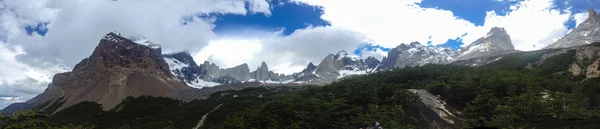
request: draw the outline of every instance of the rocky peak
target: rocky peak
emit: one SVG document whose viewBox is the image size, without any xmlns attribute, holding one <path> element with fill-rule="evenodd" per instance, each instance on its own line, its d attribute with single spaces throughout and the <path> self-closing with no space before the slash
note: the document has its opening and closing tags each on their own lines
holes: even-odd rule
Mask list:
<svg viewBox="0 0 600 129">
<path fill-rule="evenodd" d="M 505 29 L 500 27 L 494 27 L 486 34 L 489 35 L 507 35 L 507 33 Z"/>
<path fill-rule="evenodd" d="M 593 8 L 589 8 L 589 17 L 583 22 L 578 25 L 567 34 L 560 39 L 553 43 L 545 47 L 545 49 L 567 48 L 568 47 L 580 46 L 585 45 L 596 42 L 600 42 L 600 16 L 597 15 Z"/>
<path fill-rule="evenodd" d="M 269 76 L 269 70 L 267 64 L 263 61 L 261 64 L 261 66 L 257 68 L 257 70 L 249 74 L 252 74 L 253 78 L 259 81 L 264 81 L 271 80 L 271 78 Z"/>
<path fill-rule="evenodd" d="M 400 51 L 407 50 L 414 47 L 410 46 L 412 45 L 408 45 L 403 43 L 399 45 L 394 49 L 398 51 Z"/>
<path fill-rule="evenodd" d="M 261 64 L 260 68 L 263 68 L 268 70 L 268 66 L 267 66 L 266 62 L 263 61 Z"/>
<path fill-rule="evenodd" d="M 336 55 L 333 55 L 333 59 L 336 60 L 343 59 L 341 58 L 348 57 L 348 55 L 346 51 L 344 50 L 339 51 Z"/>
<path fill-rule="evenodd" d="M 188 65 L 193 66 L 197 66 L 197 65 L 193 58 L 190 54 L 189 52 L 185 51 L 184 52 L 180 52 L 171 54 L 166 54 L 162 56 L 169 58 L 173 58 L 176 59 L 176 60 Z"/>
<path fill-rule="evenodd" d="M 314 65 L 311 61 L 303 71 L 300 72 L 305 73 L 312 73 L 317 67 L 318 66 Z"/>
<path fill-rule="evenodd" d="M 170 77 L 173 77 L 169 70 L 169 68 L 167 64 L 164 60 L 161 53 L 161 48 L 155 48 L 148 46 L 136 43 L 129 39 L 123 37 L 117 32 L 110 32 L 103 37 L 98 45 L 90 57 L 85 59 L 81 62 L 76 65 L 74 71 L 79 70 L 85 66 L 99 61 L 103 63 L 101 67 L 108 68 L 122 67 L 123 68 L 141 68 L 151 70 L 156 70 L 161 72 L 159 73 L 163 73 Z"/>
<path fill-rule="evenodd" d="M 384 57 L 378 69 L 389 69 L 398 67 L 402 68 L 406 66 L 417 66 L 426 64 L 430 63 L 437 64 L 443 64 L 448 63 L 454 59 L 458 55 L 457 52 L 447 48 L 434 46 L 424 46 L 417 42 L 413 42 L 407 45 L 403 43 L 399 45 L 395 48 L 390 51 L 386 57 Z"/>
<path fill-rule="evenodd" d="M 105 110 L 112 109 L 124 99 L 129 96 L 137 97 L 144 95 L 148 96 L 167 97 L 170 93 L 183 90 L 189 88 L 184 82 L 176 78 L 169 70 L 169 66 L 162 56 L 160 47 L 155 47 L 136 43 L 130 39 L 122 37 L 119 32 L 112 32 L 107 34 L 102 38 L 92 54 L 88 58 L 84 59 L 70 72 L 56 74 L 51 82 L 38 101 L 32 105 L 35 107 L 45 108 L 48 104 L 59 104 L 58 111 L 83 101 L 89 101 L 96 102 L 102 105 Z"/>
<path fill-rule="evenodd" d="M 370 56 L 368 57 L 364 60 L 364 61 L 367 66 L 367 69 L 376 69 L 376 67 L 382 62 L 380 61 L 374 57 Z"/>
<path fill-rule="evenodd" d="M 596 11 L 592 8 L 590 7 L 588 12 L 589 14 L 588 19 L 589 19 L 593 22 L 600 22 L 600 16 L 597 15 Z"/>
<path fill-rule="evenodd" d="M 423 45 L 418 42 L 412 42 L 411 41 L 410 46 L 414 48 L 423 47 Z"/>
<path fill-rule="evenodd" d="M 486 36 L 482 37 L 475 41 L 465 48 L 461 48 L 461 55 L 457 56 L 457 60 L 460 60 L 472 58 L 484 56 L 497 54 L 515 51 L 515 49 L 511 41 L 511 39 L 507 32 L 504 28 L 493 27 L 487 34 Z"/>
<path fill-rule="evenodd" d="M 202 73 L 202 70 L 196 63 L 190 53 L 186 52 L 181 52 L 177 53 L 169 54 L 162 55 L 169 66 L 172 73 L 178 78 L 185 81 L 189 86 L 195 86 L 193 82 L 198 82 L 198 78 L 202 76 L 201 71 Z"/>
</svg>

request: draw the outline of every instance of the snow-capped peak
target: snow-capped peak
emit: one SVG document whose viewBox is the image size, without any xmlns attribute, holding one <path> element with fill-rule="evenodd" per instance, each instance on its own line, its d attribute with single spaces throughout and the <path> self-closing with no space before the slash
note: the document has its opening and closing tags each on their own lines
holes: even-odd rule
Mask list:
<svg viewBox="0 0 600 129">
<path fill-rule="evenodd" d="M 395 48 L 391 50 L 385 58 L 381 61 L 381 65 L 376 67 L 379 69 L 391 69 L 396 67 L 401 68 L 408 66 L 419 66 L 431 63 L 434 64 L 443 64 L 451 62 L 458 54 L 458 52 L 452 50 L 444 47 L 433 46 L 429 45 L 430 46 L 425 46 L 417 42 L 413 42 L 409 44 L 401 44 Z"/>
<path fill-rule="evenodd" d="M 487 34 L 487 35 L 480 38 L 469 45 L 465 48 L 461 48 L 461 54 L 456 58 L 459 60 L 467 59 L 471 58 L 484 56 L 514 51 L 514 47 L 512 44 L 510 37 L 504 28 L 497 27 L 493 27 Z"/>
<path fill-rule="evenodd" d="M 411 42 L 410 45 L 411 46 L 415 48 L 423 47 L 423 45 L 418 42 Z"/>
<path fill-rule="evenodd" d="M 148 40 L 144 37 L 140 36 L 136 36 L 128 38 L 130 39 L 135 43 L 145 46 L 150 47 L 148 48 L 159 49 L 160 47 L 160 45 L 152 43 L 152 42 Z"/>
</svg>

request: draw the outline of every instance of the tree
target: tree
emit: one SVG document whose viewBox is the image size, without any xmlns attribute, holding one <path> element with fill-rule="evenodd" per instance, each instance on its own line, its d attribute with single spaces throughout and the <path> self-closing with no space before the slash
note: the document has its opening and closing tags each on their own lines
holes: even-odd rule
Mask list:
<svg viewBox="0 0 600 129">
<path fill-rule="evenodd" d="M 473 118 L 479 118 L 477 119 L 481 121 L 478 123 L 482 123 L 492 118 L 493 115 L 495 110 L 499 103 L 499 101 L 490 90 L 486 89 L 482 89 L 479 93 L 475 99 L 471 102 L 470 102 L 465 110 L 468 116 L 472 117 Z"/>
<path fill-rule="evenodd" d="M 50 123 L 45 119 L 49 117 L 48 116 L 48 115 L 40 111 L 34 110 L 28 110 L 24 111 L 20 111 L 16 113 L 15 112 L 15 116 L 6 117 L 2 117 L 0 124 L 0 128 L 7 129 L 44 129 L 53 128 Z"/>
</svg>

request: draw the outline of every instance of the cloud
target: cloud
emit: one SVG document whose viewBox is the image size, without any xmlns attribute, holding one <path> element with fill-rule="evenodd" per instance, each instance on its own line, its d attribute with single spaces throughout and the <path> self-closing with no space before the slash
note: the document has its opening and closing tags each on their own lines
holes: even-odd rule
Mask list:
<svg viewBox="0 0 600 129">
<path fill-rule="evenodd" d="M 111 31 L 118 31 L 129 36 L 143 36 L 156 43 L 161 44 L 166 52 L 183 50 L 192 51 L 199 51 L 215 35 L 212 31 L 214 19 L 205 19 L 194 17 L 198 15 L 204 15 L 214 13 L 229 13 L 245 15 L 247 13 L 263 13 L 270 14 L 269 5 L 266 1 L 255 0 L 207 1 L 185 0 L 174 1 L 154 0 L 84 1 L 62 0 L 8 0 L 1 3 L 10 9 L 1 10 L 4 17 L 2 23 L 11 23 L 3 27 L 9 46 L 22 46 L 26 54 L 19 57 L 21 61 L 32 63 L 37 61 L 57 63 L 63 63 L 71 67 L 90 54 L 103 35 Z M 28 25 L 34 25 L 42 22 L 48 22 L 46 36 L 33 36 L 24 34 L 23 28 Z M 181 24 L 188 18 L 185 25 Z M 250 10 L 245 10 L 248 4 Z"/>
<path fill-rule="evenodd" d="M 284 35 L 282 30 L 274 32 L 260 32 L 253 36 L 247 36 L 242 38 L 232 37 L 226 37 L 213 41 L 195 56 L 195 61 L 200 62 L 207 60 L 223 67 L 232 67 L 247 62 L 251 70 L 255 70 L 264 60 L 269 66 L 269 69 L 275 72 L 289 74 L 301 71 L 309 62 L 313 62 L 315 65 L 321 62 L 325 56 L 336 53 L 342 50 L 349 51 L 353 51 L 359 44 L 363 43 L 367 40 L 363 35 L 353 31 L 338 27 L 333 27 L 329 26 L 323 27 L 314 27 L 310 26 L 303 29 L 299 29 L 287 36 Z"/>
<path fill-rule="evenodd" d="M 422 8 L 416 4 L 421 2 L 421 0 L 381 0 L 367 1 L 327 0 L 295 0 L 299 2 L 307 3 L 313 5 L 323 6 L 324 12 L 321 18 L 331 22 L 332 26 L 347 28 L 351 30 L 365 34 L 368 38 L 372 39 L 374 43 L 387 48 L 392 48 L 402 43 L 409 43 L 415 41 L 426 43 L 430 41 L 432 45 L 444 44 L 450 39 L 455 39 L 460 37 L 465 34 L 465 30 L 471 30 L 477 26 L 468 21 L 454 16 L 451 11 L 428 8 Z"/>
<path fill-rule="evenodd" d="M 423 8 L 418 5 L 422 0 L 393 1 L 381 0 L 370 1 L 318 0 L 295 0 L 295 1 L 324 7 L 324 15 L 320 18 L 330 21 L 333 26 L 346 28 L 364 34 L 376 44 L 389 48 L 395 47 L 401 43 L 408 43 L 414 41 L 425 43 L 431 41 L 431 45 L 437 45 L 446 43 L 450 39 L 454 39 L 461 38 L 464 43 L 462 46 L 466 46 L 487 33 L 491 28 L 496 26 L 505 28 L 511 37 L 514 45 L 518 50 L 535 50 L 540 49 L 552 43 L 559 38 L 565 35 L 569 30 L 565 24 L 572 15 L 569 9 L 557 9 L 553 0 L 527 0 L 521 1 L 510 7 L 505 16 L 500 15 L 496 12 L 492 11 L 487 12 L 483 26 L 476 26 L 472 23 L 466 20 L 456 17 L 451 11 L 428 8 Z M 581 20 L 581 16 L 578 15 L 574 18 Z"/>
<path fill-rule="evenodd" d="M 365 59 L 370 56 L 375 58 L 381 61 L 383 58 L 383 57 L 387 56 L 387 55 L 389 51 L 386 51 L 379 48 L 377 48 L 373 50 L 366 50 L 364 49 L 360 50 L 362 54 L 361 58 Z"/>
<path fill-rule="evenodd" d="M 489 11 L 486 16 L 484 26 L 470 30 L 466 30 L 467 35 L 463 37 L 464 45 L 467 45 L 486 34 L 492 27 L 504 27 L 509 35 L 511 36 L 512 42 L 515 47 L 514 49 L 527 51 L 540 49 L 554 42 L 567 33 L 568 29 L 565 24 L 569 19 L 571 15 L 568 10 L 553 9 L 554 5 L 552 0 L 525 0 L 511 6 L 509 12 L 504 16 L 499 15 L 494 11 Z"/>
<path fill-rule="evenodd" d="M 0 5 L 0 72 L 0 93 L 28 99 L 42 92 L 48 84 L 49 79 L 53 74 L 64 71 L 62 66 L 72 67 L 81 60 L 89 56 L 104 34 L 113 31 L 118 31 L 127 36 L 143 36 L 154 42 L 163 45 L 163 52 L 181 51 L 186 50 L 192 52 L 200 51 L 216 35 L 211 31 L 215 27 L 213 18 L 200 18 L 196 16 L 215 14 L 234 14 L 245 15 L 249 13 L 263 13 L 267 15 L 271 15 L 269 4 L 264 0 L 220 0 L 216 1 L 180 0 L 175 1 L 155 0 L 59 0 L 1 0 Z M 31 26 L 35 26 L 39 24 L 47 24 L 38 29 L 48 29 L 44 36 L 36 33 L 28 34 L 24 28 Z M 1 101 L 0 107 L 4 107 L 7 101 Z"/>
<path fill-rule="evenodd" d="M 229 39 L 225 38 L 227 39 L 222 39 L 218 40 L 210 41 L 208 46 L 204 47 L 201 51 L 197 53 L 194 60 L 199 63 L 202 63 L 202 61 L 215 61 L 211 63 L 221 64 L 219 66 L 223 68 L 227 68 L 236 66 L 245 63 L 250 60 L 254 58 L 260 58 L 255 56 L 259 52 L 260 52 L 263 47 L 259 40 L 238 39 L 240 40 L 233 39 Z"/>
<path fill-rule="evenodd" d="M 573 19 L 575 22 L 575 26 L 577 26 L 581 23 L 583 23 L 586 19 L 587 21 L 589 14 L 588 16 L 588 12 L 584 12 L 580 13 L 576 13 L 573 15 Z"/>
<path fill-rule="evenodd" d="M 0 42 L 0 72 L 0 93 L 0 97 L 4 97 L 19 98 L 17 99 L 0 99 L 0 109 L 3 108 L 9 104 L 15 102 L 21 102 L 35 96 L 43 91 L 50 81 L 52 74 L 60 72 L 64 72 L 64 70 L 60 69 L 59 66 L 37 67 L 33 67 L 24 63 L 17 61 L 16 56 L 23 52 L 18 51 L 14 51 L 5 47 L 7 46 L 2 42 Z M 18 47 L 16 50 L 20 50 Z"/>
</svg>

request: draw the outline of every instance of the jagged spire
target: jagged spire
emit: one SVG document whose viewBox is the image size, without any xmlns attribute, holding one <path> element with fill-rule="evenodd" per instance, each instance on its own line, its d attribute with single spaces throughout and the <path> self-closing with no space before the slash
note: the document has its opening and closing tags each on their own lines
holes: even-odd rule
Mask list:
<svg viewBox="0 0 600 129">
<path fill-rule="evenodd" d="M 596 12 L 591 6 L 589 9 L 589 14 L 588 19 L 592 20 L 592 22 L 597 22 L 595 21 L 599 18 L 595 18 L 599 16 L 596 16 Z"/>
</svg>

